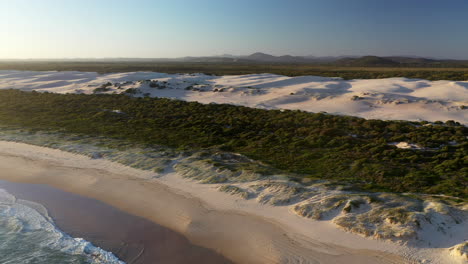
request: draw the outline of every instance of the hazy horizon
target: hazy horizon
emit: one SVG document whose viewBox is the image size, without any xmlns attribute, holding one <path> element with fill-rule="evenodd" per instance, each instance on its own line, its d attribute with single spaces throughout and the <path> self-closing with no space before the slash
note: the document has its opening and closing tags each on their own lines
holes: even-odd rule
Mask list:
<svg viewBox="0 0 468 264">
<path fill-rule="evenodd" d="M 41 58 L 0 58 L 0 60 L 20 60 L 18 61 L 27 60 L 118 60 L 120 59 L 125 60 L 129 60 L 133 59 L 138 60 L 149 60 L 180 59 L 194 57 L 192 58 L 215 57 L 233 57 L 240 58 L 249 56 L 255 53 L 263 53 L 267 55 L 280 56 L 286 56 L 292 54 L 273 54 L 260 51 L 256 51 L 248 54 L 229 54 L 231 53 L 220 54 L 202 55 L 198 56 L 194 55 L 190 55 L 171 57 L 73 57 L 49 58 L 45 57 Z M 353 57 L 375 56 L 382 57 L 401 57 L 416 58 L 437 59 L 444 60 L 442 59 L 454 60 L 458 60 L 453 58 L 440 57 L 428 56 L 420 56 L 408 54 L 377 55 L 373 54 L 365 54 L 357 55 L 353 54 L 333 55 L 325 55 L 303 54 L 297 54 L 292 56 L 303 57 L 330 58 Z M 464 59 L 458 59 L 461 60 L 466 60 Z"/>
<path fill-rule="evenodd" d="M 0 59 L 99 59 L 122 58 L 171 58 L 209 56 L 220 54 L 249 55 L 257 51 L 274 55 L 319 56 L 363 56 L 367 55 L 384 56 L 412 56 L 449 59 L 468 59 L 466 48 L 468 41 L 464 26 L 468 24 L 468 1 L 454 0 L 448 2 L 415 0 L 410 2 L 401 0 L 386 1 L 359 0 L 355 1 L 331 0 L 299 1 L 289 2 L 277 0 L 269 1 L 262 0 L 253 2 L 244 0 L 233 2 L 208 0 L 192 1 L 108 0 L 96 1 L 20 0 L 14 1 L 0 0 L 0 32 L 3 36 L 0 46 Z"/>
</svg>

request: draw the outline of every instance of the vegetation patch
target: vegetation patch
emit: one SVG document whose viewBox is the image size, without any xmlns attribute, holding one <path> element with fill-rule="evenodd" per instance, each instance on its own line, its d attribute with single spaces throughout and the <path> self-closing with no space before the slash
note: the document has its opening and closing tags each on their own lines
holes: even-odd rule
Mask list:
<svg viewBox="0 0 468 264">
<path fill-rule="evenodd" d="M 265 204 L 267 203 L 273 205 L 289 205 L 306 199 L 314 195 L 313 191 L 312 191 L 297 183 L 292 182 L 272 181 L 251 185 L 250 187 L 258 193 L 257 202 Z"/>
<path fill-rule="evenodd" d="M 199 174 L 210 182 L 250 181 L 274 174 L 286 174 L 297 182 L 305 184 L 313 179 L 321 179 L 349 186 L 355 190 L 405 192 L 441 194 L 463 198 L 468 197 L 468 128 L 455 122 L 435 123 L 371 120 L 347 116 L 337 116 L 320 113 L 311 113 L 295 110 L 267 110 L 220 104 L 204 104 L 157 98 L 135 98 L 123 95 L 110 95 L 58 94 L 1 90 L 0 95 L 0 124 L 44 131 L 59 131 L 63 133 L 74 133 L 87 136 L 112 138 L 144 145 L 158 145 L 186 151 L 209 150 L 209 161 L 184 160 L 178 169 L 189 175 Z M 394 142 L 410 142 L 422 149 L 402 149 L 390 144 Z M 126 114 L 119 114 L 101 109 L 117 109 Z M 193 167 L 203 168 L 203 172 L 196 172 Z M 240 153 L 226 155 L 219 153 Z"/>
<path fill-rule="evenodd" d="M 243 189 L 233 185 L 223 185 L 218 188 L 218 189 L 223 192 L 238 196 L 244 199 L 249 199 L 251 195 L 249 192 Z"/>
</svg>

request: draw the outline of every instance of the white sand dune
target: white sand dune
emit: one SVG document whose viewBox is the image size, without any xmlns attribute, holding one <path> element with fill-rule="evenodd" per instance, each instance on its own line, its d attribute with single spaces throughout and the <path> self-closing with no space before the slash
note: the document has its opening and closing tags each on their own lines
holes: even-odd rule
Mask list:
<svg viewBox="0 0 468 264">
<path fill-rule="evenodd" d="M 163 97 L 205 103 L 224 103 L 269 109 L 296 109 L 313 112 L 326 112 L 334 114 L 352 115 L 366 118 L 391 120 L 438 121 L 454 120 L 468 125 L 468 81 L 433 81 L 403 78 L 396 78 L 365 80 L 344 80 L 337 78 L 310 76 L 290 77 L 271 74 L 260 74 L 229 76 L 210 76 L 202 74 L 169 74 L 150 72 L 117 73 L 100 75 L 92 72 L 42 72 L 20 71 L 0 71 L 0 89 L 14 89 L 44 91 L 60 93 L 92 93 L 95 89 L 108 82 L 112 83 L 104 93 L 123 93 L 130 88 L 135 88 L 139 91 L 132 96 L 142 96 Z M 150 83 L 157 83 L 160 88 L 151 88 Z"/>
</svg>

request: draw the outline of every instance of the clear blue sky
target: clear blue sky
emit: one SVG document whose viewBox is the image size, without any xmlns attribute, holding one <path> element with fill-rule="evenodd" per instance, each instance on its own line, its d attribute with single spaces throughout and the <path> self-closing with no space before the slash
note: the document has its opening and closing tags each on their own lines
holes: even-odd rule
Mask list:
<svg viewBox="0 0 468 264">
<path fill-rule="evenodd" d="M 184 0 L 0 0 L 0 58 L 128 57 L 171 57 L 228 54 L 247 54 L 259 51 L 279 55 L 283 54 L 302 55 L 410 55 L 468 59 L 468 0 Z"/>
</svg>

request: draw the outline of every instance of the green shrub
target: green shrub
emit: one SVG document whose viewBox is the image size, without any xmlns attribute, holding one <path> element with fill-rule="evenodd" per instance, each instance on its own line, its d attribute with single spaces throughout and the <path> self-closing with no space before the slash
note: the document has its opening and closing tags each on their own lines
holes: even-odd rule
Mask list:
<svg viewBox="0 0 468 264">
<path fill-rule="evenodd" d="M 279 170 L 296 174 L 295 178 L 313 178 L 352 183 L 355 188 L 374 191 L 419 192 L 468 197 L 468 168 L 466 158 L 468 154 L 468 128 L 455 123 L 424 126 L 416 122 L 366 120 L 362 118 L 296 111 L 264 110 L 230 105 L 197 103 L 158 98 L 136 98 L 123 95 L 102 95 L 31 93 L 14 90 L 0 90 L 0 124 L 21 126 L 26 129 L 39 130 L 53 130 L 122 139 L 137 143 L 151 145 L 162 145 L 182 150 L 203 149 L 221 149 L 242 154 Z M 390 145 L 395 139 L 432 148 L 427 150 L 406 150 Z M 126 115 L 118 114 L 102 109 L 118 109 Z M 266 169 L 265 174 L 275 173 Z"/>
</svg>

